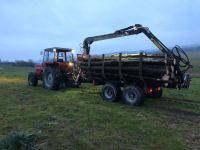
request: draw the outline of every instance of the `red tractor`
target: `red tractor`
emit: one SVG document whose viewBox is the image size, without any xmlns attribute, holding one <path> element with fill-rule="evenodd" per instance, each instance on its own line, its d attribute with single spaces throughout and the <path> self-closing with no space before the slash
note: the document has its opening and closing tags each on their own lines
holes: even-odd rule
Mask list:
<svg viewBox="0 0 200 150">
<path fill-rule="evenodd" d="M 79 86 L 81 82 L 79 81 L 81 80 L 80 76 L 80 72 L 76 67 L 75 62 L 73 56 L 73 50 L 68 48 L 64 48 L 55 47 L 51 48 L 44 49 L 43 60 L 42 64 L 37 64 L 35 67 L 35 72 L 30 72 L 28 76 L 28 82 L 29 86 L 37 86 L 38 82 L 40 79 L 43 83 L 43 87 L 51 90 L 55 90 L 59 89 L 60 85 L 63 84 L 67 86 L 74 86 L 78 87 Z"/>
</svg>

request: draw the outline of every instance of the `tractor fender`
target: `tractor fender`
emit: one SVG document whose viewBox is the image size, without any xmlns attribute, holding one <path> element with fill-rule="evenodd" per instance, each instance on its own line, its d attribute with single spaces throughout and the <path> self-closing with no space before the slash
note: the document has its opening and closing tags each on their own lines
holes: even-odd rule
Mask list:
<svg viewBox="0 0 200 150">
<path fill-rule="evenodd" d="M 39 64 L 35 65 L 35 71 L 38 78 L 42 77 L 43 72 L 43 68 L 42 64 Z"/>
</svg>

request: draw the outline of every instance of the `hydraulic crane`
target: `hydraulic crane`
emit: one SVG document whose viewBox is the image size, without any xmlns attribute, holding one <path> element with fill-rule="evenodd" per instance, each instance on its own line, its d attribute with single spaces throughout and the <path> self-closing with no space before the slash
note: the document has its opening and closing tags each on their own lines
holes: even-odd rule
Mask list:
<svg viewBox="0 0 200 150">
<path fill-rule="evenodd" d="M 167 55 L 167 57 L 171 58 L 175 60 L 176 60 L 176 68 L 178 80 L 178 86 L 179 88 L 187 86 L 188 88 L 189 84 L 190 78 L 188 74 L 185 74 L 186 71 L 190 68 L 192 68 L 192 66 L 186 53 L 177 45 L 171 50 L 164 45 L 149 29 L 148 27 L 144 27 L 140 24 L 136 24 L 133 26 L 129 26 L 129 27 L 118 30 L 113 33 L 96 36 L 90 37 L 85 38 L 83 45 L 84 54 L 90 54 L 90 46 L 93 42 L 110 39 L 122 37 L 126 36 L 135 35 L 142 33 L 144 33 L 156 46 L 161 52 Z"/>
</svg>

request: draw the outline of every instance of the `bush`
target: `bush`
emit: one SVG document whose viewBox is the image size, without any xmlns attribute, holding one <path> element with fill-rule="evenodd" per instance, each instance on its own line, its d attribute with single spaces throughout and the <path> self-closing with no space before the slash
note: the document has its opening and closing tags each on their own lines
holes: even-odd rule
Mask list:
<svg viewBox="0 0 200 150">
<path fill-rule="evenodd" d="M 38 136 L 36 134 L 32 133 L 30 133 L 19 130 L 20 131 L 15 131 L 8 134 L 5 138 L 0 141 L 0 150 L 38 150 L 37 144 Z"/>
</svg>

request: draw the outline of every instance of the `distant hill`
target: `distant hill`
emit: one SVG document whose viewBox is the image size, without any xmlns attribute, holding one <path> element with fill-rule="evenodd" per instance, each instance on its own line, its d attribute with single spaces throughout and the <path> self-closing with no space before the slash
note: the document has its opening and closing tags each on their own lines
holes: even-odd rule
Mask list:
<svg viewBox="0 0 200 150">
<path fill-rule="evenodd" d="M 156 53 L 161 53 L 161 51 L 157 49 L 150 49 L 148 50 L 140 50 L 126 51 L 118 51 L 110 53 L 106 53 L 106 55 L 109 55 L 121 53 L 126 54 L 137 53 L 144 52 L 148 54 L 149 53 L 153 54 Z M 189 53 L 194 53 L 199 54 L 199 55 L 196 56 L 199 57 L 200 57 L 200 51 L 200 46 L 184 46 L 182 47 L 181 47 L 186 53 L 191 54 Z M 173 48 L 169 48 L 170 50 Z"/>
<path fill-rule="evenodd" d="M 184 50 L 192 60 L 194 60 L 196 61 L 194 62 L 199 61 L 199 65 L 200 63 L 200 46 L 196 46 L 192 47 L 185 47 L 183 48 Z"/>
<path fill-rule="evenodd" d="M 199 52 L 200 50 L 200 45 L 196 46 L 184 46 L 183 49 L 187 51 L 194 52 Z"/>
</svg>

